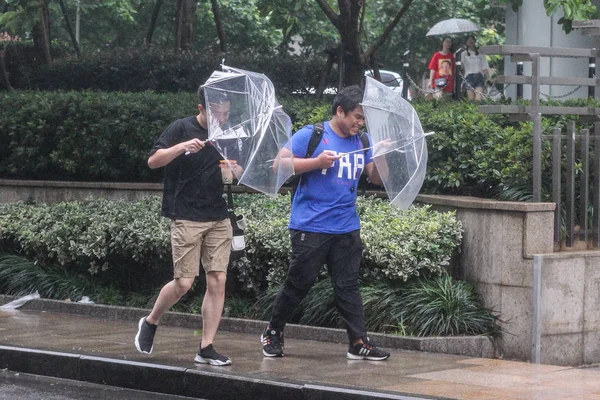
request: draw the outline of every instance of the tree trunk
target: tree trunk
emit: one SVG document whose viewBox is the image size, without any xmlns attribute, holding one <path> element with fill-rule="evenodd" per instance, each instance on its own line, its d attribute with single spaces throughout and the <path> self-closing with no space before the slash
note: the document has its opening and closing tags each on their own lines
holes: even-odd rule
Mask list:
<svg viewBox="0 0 600 400">
<path fill-rule="evenodd" d="M 381 76 L 379 66 L 379 64 L 377 60 L 376 53 L 371 53 L 369 57 L 369 66 L 372 71 L 372 77 L 377 80 L 381 82 Z"/>
<path fill-rule="evenodd" d="M 78 58 L 81 56 L 80 50 L 78 45 L 77 40 L 71 26 L 68 16 L 67 10 L 63 0 L 59 0 L 60 7 L 65 21 L 66 28 L 71 38 L 72 43 L 75 50 Z"/>
<path fill-rule="evenodd" d="M 44 5 L 39 10 L 40 14 L 40 18 L 33 26 L 31 33 L 33 37 L 33 45 L 40 57 L 46 64 L 50 64 L 52 62 L 52 58 L 50 55 L 50 42 L 48 30 L 48 20 L 47 15 L 45 11 L 46 7 Z"/>
<path fill-rule="evenodd" d="M 49 10 L 47 1 L 43 1 L 42 6 L 40 10 L 41 15 L 40 26 L 40 37 L 41 45 L 46 63 L 51 65 L 52 61 L 50 50 L 50 29 Z"/>
<path fill-rule="evenodd" d="M 215 23 L 219 40 L 221 52 L 226 53 L 226 42 L 221 20 L 220 10 L 219 5 L 217 0 L 211 0 L 212 9 L 215 21 Z"/>
<path fill-rule="evenodd" d="M 367 63 L 371 57 L 389 36 L 391 32 L 405 13 L 414 0 L 405 0 L 402 8 L 400 9 L 395 18 L 388 26 L 373 47 L 366 52 L 361 48 L 360 35 L 363 29 L 364 11 L 366 0 L 338 0 L 339 14 L 338 16 L 329 4 L 328 0 L 315 0 L 325 15 L 337 29 L 340 35 L 343 52 L 340 56 L 341 60 L 338 63 L 339 67 L 339 72 L 342 77 L 339 83 L 340 87 L 355 84 L 361 85 L 364 81 L 364 70 Z"/>
<path fill-rule="evenodd" d="M 342 61 L 344 65 L 344 79 L 343 86 L 356 85 L 362 85 L 365 65 L 360 44 L 359 29 L 359 20 L 363 3 L 362 1 L 352 0 L 338 0 L 340 11 L 340 22 L 338 27 L 340 34 L 344 52 Z"/>
<path fill-rule="evenodd" d="M 177 0 L 176 3 L 176 19 L 175 24 L 176 22 L 175 31 L 175 51 L 179 51 L 181 47 L 181 26 L 182 14 L 183 4 L 185 0 Z"/>
<path fill-rule="evenodd" d="M 179 50 L 188 51 L 193 48 L 193 42 L 194 24 L 197 5 L 197 1 L 187 0 L 177 0 L 177 16 L 176 20 L 177 24 L 176 29 L 176 48 Z"/>
<path fill-rule="evenodd" d="M 324 69 L 323 70 L 320 80 L 319 85 L 315 94 L 317 98 L 321 99 L 326 88 L 329 76 L 335 60 L 336 58 L 335 54 L 337 50 L 333 49 L 327 51 L 328 58 Z"/>
<path fill-rule="evenodd" d="M 156 0 L 155 6 L 154 6 L 152 15 L 150 23 L 146 37 L 146 45 L 151 47 L 153 35 L 159 13 L 163 3 L 163 0 Z"/>
<path fill-rule="evenodd" d="M 3 80 L 8 91 L 13 91 L 13 89 L 10 83 L 8 71 L 6 67 L 5 59 L 6 57 L 5 48 L 0 48 L 0 68 L 2 75 Z"/>
</svg>

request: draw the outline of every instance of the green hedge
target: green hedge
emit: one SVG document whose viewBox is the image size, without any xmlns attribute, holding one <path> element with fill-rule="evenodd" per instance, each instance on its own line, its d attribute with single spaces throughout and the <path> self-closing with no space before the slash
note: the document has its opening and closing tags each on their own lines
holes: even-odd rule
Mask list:
<svg viewBox="0 0 600 400">
<path fill-rule="evenodd" d="M 157 136 L 175 119 L 195 113 L 197 100 L 194 93 L 160 94 L 149 92 L 137 93 L 17 91 L 0 96 L 0 148 L 4 149 L 0 161 L 0 178 L 141 182 L 155 182 L 161 179 L 162 171 L 152 171 L 147 166 L 147 154 Z M 531 122 L 511 123 L 503 116 L 493 116 L 481 114 L 474 103 L 425 101 L 414 103 L 425 131 L 435 131 L 427 140 L 429 153 L 427 173 L 422 191 L 432 193 L 497 197 L 514 200 L 525 200 L 531 195 L 532 143 L 532 126 Z M 320 101 L 306 99 L 301 96 L 292 96 L 279 99 L 291 117 L 295 129 L 306 124 L 326 120 L 329 116 L 331 99 Z M 550 192 L 551 141 L 544 141 L 543 170 L 544 196 L 548 196 Z M 554 126 L 563 127 L 570 117 L 545 117 L 543 121 L 544 131 L 548 134 Z M 567 101 L 571 105 L 598 105 L 592 101 Z M 591 126 L 578 122 L 578 129 Z"/>
<path fill-rule="evenodd" d="M 152 171 L 147 166 L 148 153 L 157 137 L 175 119 L 195 114 L 197 110 L 197 99 L 195 93 L 163 94 L 148 92 L 141 93 L 99 92 L 55 92 L 18 91 L 0 96 L 0 146 L 4 153 L 0 160 L 0 177 L 23 179 L 93 181 L 153 182 L 161 180 L 162 171 Z M 323 120 L 327 118 L 329 107 L 317 107 L 321 102 L 293 97 L 283 104 L 297 123 L 304 124 L 311 120 Z"/>
<path fill-rule="evenodd" d="M 0 240 L 6 248 L 19 252 L 43 265 L 59 264 L 70 270 L 84 274 L 91 273 L 101 280 L 120 281 L 129 289 L 160 285 L 172 275 L 168 220 L 160 217 L 160 198 L 154 197 L 134 202 L 124 201 L 92 200 L 81 202 L 66 202 L 54 205 L 15 203 L 0 206 Z M 363 278 L 370 280 L 403 281 L 412 276 L 437 274 L 441 273 L 461 241 L 461 225 L 452 213 L 435 212 L 426 207 L 418 207 L 402 212 L 390 207 L 388 203 L 380 200 L 359 198 L 359 210 L 363 224 L 362 234 L 365 247 L 362 272 Z M 239 211 L 245 215 L 249 223 L 246 233 L 247 257 L 235 262 L 232 272 L 238 289 L 247 292 L 255 292 L 265 288 L 269 282 L 279 283 L 284 275 L 289 261 L 290 244 L 287 226 L 289 215 L 290 197 L 283 195 L 274 199 L 261 195 L 244 194 L 235 197 Z"/>
<path fill-rule="evenodd" d="M 186 52 L 170 52 L 142 48 L 110 49 L 86 53 L 79 59 L 72 55 L 66 55 L 62 47 L 58 46 L 54 62 L 48 66 L 38 60 L 31 45 L 20 43 L 8 47 L 7 62 L 13 88 L 25 90 L 87 90 L 137 92 L 151 90 L 157 92 L 194 92 L 223 61 L 223 54 L 209 50 Z M 271 54 L 246 52 L 226 55 L 225 64 L 241 68 L 264 73 L 272 80 L 278 94 L 306 90 L 307 87 L 317 87 L 325 61 L 324 57 L 319 58 L 278 54 Z M 331 86 L 336 86 L 333 73 Z"/>
<path fill-rule="evenodd" d="M 0 98 L 0 145 L 4 154 L 0 161 L 0 176 L 11 178 L 98 181 L 127 181 L 131 182 L 156 181 L 161 179 L 161 171 L 151 171 L 147 166 L 148 153 L 158 135 L 175 119 L 194 114 L 197 102 L 194 94 L 113 93 L 89 92 L 16 92 Z"/>
<path fill-rule="evenodd" d="M 429 193 L 468 195 L 507 200 L 526 201 L 532 198 L 533 122 L 510 122 L 506 115 L 489 115 L 478 112 L 478 103 L 447 101 L 421 101 L 413 104 L 418 113 L 425 132 L 434 130 L 435 134 L 427 138 L 429 156 L 427 172 L 422 191 Z M 552 190 L 552 167 L 551 140 L 543 140 L 542 145 L 542 171 L 543 201 L 550 201 Z M 557 127 L 562 129 L 564 134 L 567 121 L 575 121 L 578 129 L 593 129 L 593 123 L 580 121 L 577 116 L 542 116 L 543 134 L 551 134 L 553 128 Z M 557 101 L 542 102 L 546 105 L 560 105 L 580 107 L 600 107 L 600 102 L 594 99 L 575 99 L 561 103 Z M 566 158 L 563 151 L 563 163 Z"/>
<path fill-rule="evenodd" d="M 458 194 L 485 197 L 495 197 L 501 192 L 504 184 L 510 182 L 506 177 L 509 168 L 531 169 L 532 128 L 530 124 L 511 125 L 501 116 L 491 116 L 478 112 L 476 103 L 460 102 L 438 102 L 427 101 L 414 104 L 425 131 L 432 131 L 436 133 L 427 138 L 428 150 L 428 168 L 423 190 L 430 193 Z"/>
</svg>

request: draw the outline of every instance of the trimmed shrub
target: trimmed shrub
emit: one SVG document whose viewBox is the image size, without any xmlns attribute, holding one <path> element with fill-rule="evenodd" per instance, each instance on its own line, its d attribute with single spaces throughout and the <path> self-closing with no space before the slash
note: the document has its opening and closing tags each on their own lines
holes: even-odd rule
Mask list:
<svg viewBox="0 0 600 400">
<path fill-rule="evenodd" d="M 156 182 L 162 180 L 162 170 L 150 170 L 147 165 L 147 157 L 152 146 L 162 131 L 176 119 L 197 113 L 197 99 L 195 93 L 166 94 L 144 93 L 70 92 L 34 92 L 18 91 L 0 97 L 0 146 L 4 151 L 4 155 L 0 160 L 0 177 L 6 178 L 52 180 L 134 182 Z M 303 125 L 326 119 L 324 107 L 318 108 L 319 112 L 313 112 L 315 104 L 293 99 L 286 108 L 299 124 Z"/>
<path fill-rule="evenodd" d="M 456 220 L 454 212 L 441 213 L 433 211 L 427 206 L 411 208 L 407 211 L 401 211 L 393 207 L 385 200 L 359 197 L 357 202 L 362 224 L 361 234 L 364 244 L 364 248 L 361 272 L 363 279 L 374 280 L 406 281 L 410 277 L 425 274 L 440 274 L 449 262 L 450 258 L 461 242 L 462 232 L 460 221 Z M 246 194 L 237 197 L 238 210 L 245 215 L 249 222 L 247 233 L 247 259 L 240 261 L 239 270 L 253 277 L 250 281 L 262 281 L 266 272 L 266 279 L 270 285 L 279 285 L 283 280 L 287 271 L 291 246 L 289 239 L 288 224 L 291 200 L 289 195 L 279 196 L 274 199 Z"/>
<path fill-rule="evenodd" d="M 147 165 L 148 153 L 160 133 L 175 119 L 195 114 L 197 101 L 192 93 L 183 95 L 140 93 L 133 94 L 88 92 L 45 93 L 41 92 L 17 92 L 0 98 L 0 147 L 5 151 L 0 163 L 0 176 L 12 178 L 96 181 L 127 181 L 131 182 L 160 181 L 163 171 L 150 170 Z"/>
<path fill-rule="evenodd" d="M 14 46 L 7 54 L 8 65 L 11 75 L 11 83 L 15 89 L 32 90 L 84 90 L 141 92 L 148 91 L 177 93 L 182 92 L 195 92 L 200 84 L 205 82 L 212 72 L 219 69 L 224 55 L 217 51 L 209 49 L 187 52 L 174 52 L 157 49 L 134 48 L 97 50 L 91 53 L 84 53 L 80 59 L 73 55 L 65 56 L 63 48 L 57 48 L 59 57 L 50 66 L 43 63 L 23 63 L 24 55 L 28 61 L 32 56 L 33 52 L 31 45 L 23 43 Z M 246 51 L 227 55 L 227 65 L 243 69 L 262 72 L 270 78 L 278 93 L 302 92 L 311 87 L 317 87 L 325 62 L 323 58 Z M 26 65 L 39 65 L 36 67 L 26 67 Z"/>
<path fill-rule="evenodd" d="M 159 196 L 134 202 L 107 200 L 91 200 L 83 202 L 66 202 L 54 205 L 8 204 L 0 206 L 0 240 L 8 247 L 44 265 L 60 264 L 65 268 L 84 275 L 93 274 L 97 279 L 120 283 L 119 287 L 144 288 L 162 284 L 172 276 L 168 219 L 159 217 L 161 202 Z M 365 246 L 363 261 L 363 279 L 401 281 L 411 276 L 440 273 L 459 244 L 461 236 L 460 225 L 452 213 L 435 212 L 426 207 L 415 207 L 406 212 L 396 212 L 387 204 L 379 200 L 359 198 Z M 246 233 L 247 256 L 233 263 L 231 276 L 238 290 L 253 293 L 263 290 L 268 284 L 277 285 L 283 278 L 289 264 L 290 246 L 288 227 L 290 196 L 280 196 L 274 199 L 259 195 L 244 194 L 236 196 L 238 212 L 243 213 L 248 221 Z"/>
<path fill-rule="evenodd" d="M 17 92 L 0 97 L 0 148 L 7 149 L 0 161 L 0 177 L 4 178 L 94 181 L 155 182 L 162 178 L 162 170 L 150 170 L 147 166 L 147 155 L 156 138 L 174 119 L 195 114 L 197 101 L 194 93 L 164 94 L 149 93 L 63 92 Z M 491 116 L 479 113 L 475 104 L 463 102 L 428 102 L 414 102 L 425 131 L 436 132 L 427 139 L 429 155 L 427 172 L 422 192 L 463 195 L 526 201 L 531 196 L 532 156 L 532 123 L 509 123 L 504 116 Z M 306 100 L 301 95 L 279 99 L 293 120 L 294 128 L 328 119 L 330 115 L 330 100 Z M 543 141 L 543 177 L 544 199 L 551 193 L 550 141 Z M 544 118 L 543 125 L 547 133 L 554 125 L 563 126 L 569 118 L 562 116 Z M 590 128 L 590 124 L 578 123 L 577 129 Z M 570 105 L 584 104 L 591 106 L 595 104 L 591 100 Z"/>
<path fill-rule="evenodd" d="M 0 238 L 7 246 L 44 265 L 58 264 L 71 271 L 84 275 L 96 275 L 98 279 L 108 282 L 118 280 L 122 286 L 132 289 L 150 286 L 156 281 L 165 282 L 172 274 L 168 219 L 160 218 L 160 198 L 149 198 L 135 202 L 107 200 L 102 199 L 82 202 L 65 202 L 54 205 L 15 203 L 0 206 Z"/>
</svg>

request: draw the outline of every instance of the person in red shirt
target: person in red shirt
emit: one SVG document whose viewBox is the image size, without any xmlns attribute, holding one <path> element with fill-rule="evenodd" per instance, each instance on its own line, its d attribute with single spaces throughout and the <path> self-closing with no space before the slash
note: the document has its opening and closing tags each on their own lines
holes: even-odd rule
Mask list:
<svg viewBox="0 0 600 400">
<path fill-rule="evenodd" d="M 454 87 L 455 56 L 454 56 L 452 39 L 448 36 L 443 38 L 441 50 L 434 54 L 429 64 L 430 76 L 427 88 L 434 89 L 434 96 L 439 99 L 444 93 L 448 94 L 452 94 Z"/>
</svg>

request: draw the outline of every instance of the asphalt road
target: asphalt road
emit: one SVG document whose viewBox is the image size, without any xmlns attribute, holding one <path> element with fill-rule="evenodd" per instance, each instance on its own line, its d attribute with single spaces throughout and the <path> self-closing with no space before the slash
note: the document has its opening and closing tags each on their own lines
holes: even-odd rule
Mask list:
<svg viewBox="0 0 600 400">
<path fill-rule="evenodd" d="M 21 373 L 5 370 L 0 370 L 0 400 L 120 400 L 124 399 L 139 400 L 165 400 L 170 399 L 179 400 L 192 399 L 192 398 L 126 389 L 77 381 Z"/>
</svg>

